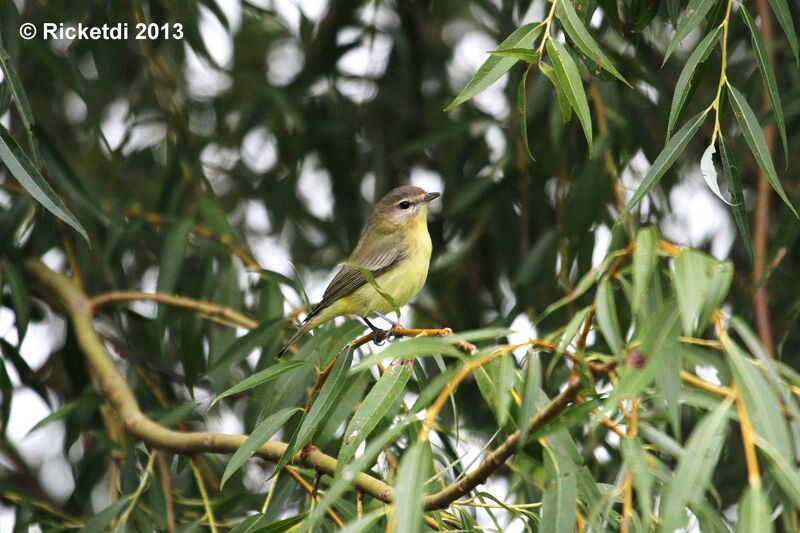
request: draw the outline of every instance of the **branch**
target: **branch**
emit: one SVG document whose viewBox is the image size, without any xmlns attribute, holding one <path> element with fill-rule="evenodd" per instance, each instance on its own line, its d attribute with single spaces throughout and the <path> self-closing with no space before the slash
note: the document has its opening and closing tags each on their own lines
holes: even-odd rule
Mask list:
<svg viewBox="0 0 800 533">
<path fill-rule="evenodd" d="M 71 321 L 79 345 L 96 380 L 99 390 L 118 413 L 125 429 L 130 435 L 155 448 L 185 455 L 191 455 L 203 452 L 233 454 L 246 440 L 247 436 L 218 433 L 177 431 L 163 427 L 145 415 L 141 410 L 125 379 L 115 365 L 94 328 L 91 311 L 96 302 L 117 301 L 106 296 L 91 300 L 67 277 L 51 270 L 38 260 L 28 260 L 25 264 L 28 275 L 40 285 L 49 301 L 61 303 Z M 520 435 L 518 431 L 510 436 L 471 473 L 424 499 L 424 510 L 442 509 L 471 491 L 502 466 L 516 451 Z M 564 410 L 575 398 L 580 388 L 580 380 L 574 377 L 569 380 L 565 388 L 545 407 L 530 420 L 529 433 L 533 433 Z M 290 464 L 311 468 L 319 472 L 333 476 L 336 470 L 337 462 L 335 458 L 314 449 L 299 451 Z M 356 489 L 386 503 L 394 503 L 394 487 L 368 474 L 360 473 L 353 480 Z M 255 455 L 275 464 L 287 449 L 287 444 L 279 441 L 269 441 L 256 451 Z M 449 329 L 435 330 L 402 329 L 394 333 L 401 335 L 452 335 Z M 607 364 L 587 367 L 596 375 L 607 374 L 617 363 L 613 361 Z M 356 346 L 366 343 L 372 338 L 368 335 L 353 341 Z"/>
</svg>

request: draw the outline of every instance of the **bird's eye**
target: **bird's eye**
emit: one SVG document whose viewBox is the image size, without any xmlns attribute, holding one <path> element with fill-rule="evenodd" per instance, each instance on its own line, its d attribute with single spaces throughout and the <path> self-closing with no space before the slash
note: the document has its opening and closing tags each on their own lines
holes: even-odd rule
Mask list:
<svg viewBox="0 0 800 533">
<path fill-rule="evenodd" d="M 398 204 L 398 206 L 399 208 L 405 210 L 410 208 L 411 204 L 409 201 L 403 201 Z"/>
</svg>

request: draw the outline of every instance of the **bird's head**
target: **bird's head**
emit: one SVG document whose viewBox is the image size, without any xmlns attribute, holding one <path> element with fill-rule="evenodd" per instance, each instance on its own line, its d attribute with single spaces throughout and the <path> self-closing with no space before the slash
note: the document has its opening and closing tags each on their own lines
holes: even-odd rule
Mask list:
<svg viewBox="0 0 800 533">
<path fill-rule="evenodd" d="M 406 185 L 395 188 L 383 197 L 375 206 L 370 216 L 371 222 L 390 228 L 398 228 L 425 222 L 428 203 L 441 195 L 437 192 L 428 192 L 418 187 L 410 185 Z"/>
</svg>

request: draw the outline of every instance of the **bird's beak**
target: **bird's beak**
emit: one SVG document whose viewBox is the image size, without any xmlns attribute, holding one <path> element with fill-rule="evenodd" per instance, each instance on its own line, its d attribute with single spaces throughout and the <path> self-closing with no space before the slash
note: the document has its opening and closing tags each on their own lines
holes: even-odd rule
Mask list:
<svg viewBox="0 0 800 533">
<path fill-rule="evenodd" d="M 428 203 L 437 198 L 441 196 L 441 193 L 437 192 L 428 192 L 430 193 L 426 193 L 423 199 L 424 203 Z"/>
</svg>

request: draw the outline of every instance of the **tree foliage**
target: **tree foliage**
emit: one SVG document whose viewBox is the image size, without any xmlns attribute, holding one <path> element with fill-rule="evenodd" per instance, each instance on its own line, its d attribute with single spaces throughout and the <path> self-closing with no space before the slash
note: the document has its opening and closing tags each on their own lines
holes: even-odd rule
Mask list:
<svg viewBox="0 0 800 533">
<path fill-rule="evenodd" d="M 304 2 L 147 1 L 127 4 L 0 2 L 0 324 L 0 458 L 0 497 L 20 530 L 151 531 L 332 531 L 512 530 L 549 531 L 799 530 L 800 368 L 800 245 L 798 164 L 800 97 L 797 6 L 785 0 L 706 0 L 328 1 L 319 12 Z M 443 189 L 442 206 L 430 219 L 434 255 L 428 282 L 391 343 L 379 348 L 354 319 L 327 325 L 301 340 L 284 361 L 274 356 L 325 276 L 352 250 L 371 203 L 391 187 L 409 181 Z M 154 40 L 23 40 L 19 27 L 54 22 L 166 27 Z M 47 437 L 49 454 L 69 468 L 68 481 L 56 479 L 13 425 Z M 50 414 L 23 424 L 32 393 Z"/>
</svg>

